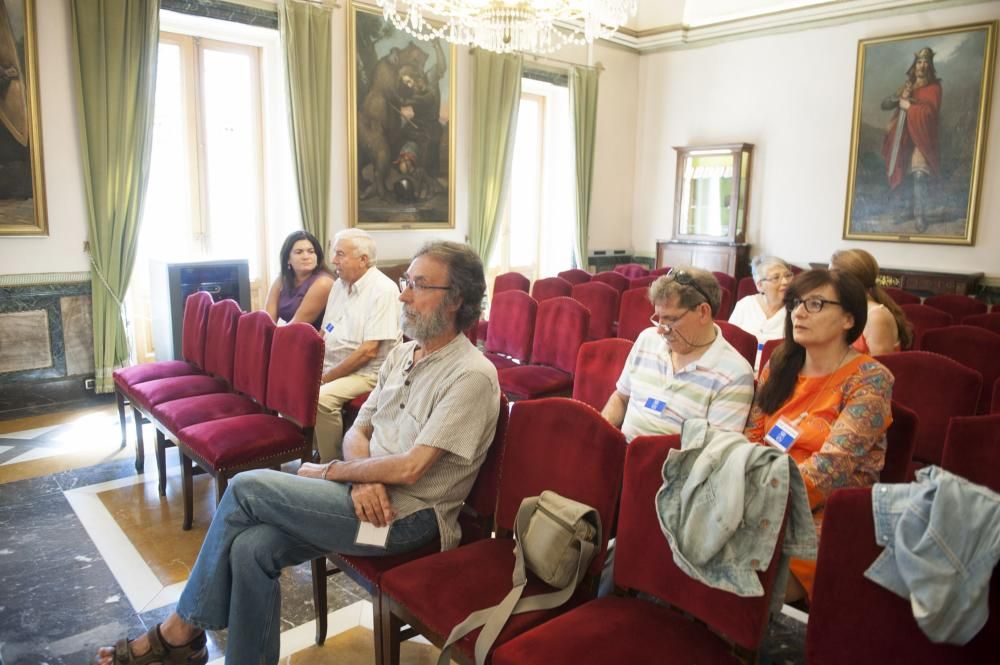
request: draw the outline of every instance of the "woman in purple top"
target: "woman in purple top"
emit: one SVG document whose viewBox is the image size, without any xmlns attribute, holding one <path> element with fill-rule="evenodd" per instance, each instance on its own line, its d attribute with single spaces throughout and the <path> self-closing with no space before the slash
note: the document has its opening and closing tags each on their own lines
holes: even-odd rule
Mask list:
<svg viewBox="0 0 1000 665">
<path fill-rule="evenodd" d="M 322 322 L 329 293 L 334 281 L 324 263 L 324 254 L 319 242 L 313 235 L 305 231 L 295 231 L 286 238 L 281 249 L 281 274 L 272 285 L 269 292 L 265 309 L 274 321 L 282 320 L 289 323 L 296 322 L 310 323 L 318 330 Z"/>
</svg>

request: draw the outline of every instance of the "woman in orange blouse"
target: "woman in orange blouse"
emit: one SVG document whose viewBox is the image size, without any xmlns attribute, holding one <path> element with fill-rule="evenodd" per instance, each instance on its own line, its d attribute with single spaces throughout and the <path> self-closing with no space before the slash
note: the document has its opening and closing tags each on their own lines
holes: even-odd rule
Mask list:
<svg viewBox="0 0 1000 665">
<path fill-rule="evenodd" d="M 843 271 L 811 270 L 797 276 L 786 293 L 785 339 L 761 374 L 761 382 L 745 433 L 749 440 L 784 447 L 796 462 L 805 482 L 818 534 L 826 500 L 836 488 L 873 486 L 884 463 L 887 429 L 891 422 L 892 375 L 882 364 L 850 347 L 865 328 L 867 309 L 865 290 L 858 279 Z M 786 603 L 811 596 L 816 562 L 792 559 Z"/>
</svg>

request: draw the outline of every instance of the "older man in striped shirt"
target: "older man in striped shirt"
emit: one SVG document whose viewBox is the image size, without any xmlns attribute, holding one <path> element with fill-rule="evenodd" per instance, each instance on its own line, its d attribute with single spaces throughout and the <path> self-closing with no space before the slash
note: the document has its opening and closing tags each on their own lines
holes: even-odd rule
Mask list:
<svg viewBox="0 0 1000 665">
<path fill-rule="evenodd" d="M 634 344 L 618 382 L 601 414 L 610 422 L 621 429 L 629 441 L 638 435 L 678 434 L 687 418 L 705 418 L 716 428 L 742 432 L 747 419 L 754 393 L 753 368 L 725 339 L 713 319 L 720 303 L 720 288 L 714 276 L 705 271 L 693 268 L 676 268 L 650 285 L 649 297 L 654 306 L 653 327 L 642 332 Z"/>
</svg>

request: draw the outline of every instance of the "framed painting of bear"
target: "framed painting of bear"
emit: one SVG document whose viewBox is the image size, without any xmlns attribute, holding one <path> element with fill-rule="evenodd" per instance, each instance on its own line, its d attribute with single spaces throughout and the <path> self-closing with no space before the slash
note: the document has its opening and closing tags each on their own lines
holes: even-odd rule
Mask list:
<svg viewBox="0 0 1000 665">
<path fill-rule="evenodd" d="M 381 12 L 351 3 L 348 33 L 349 105 L 349 138 L 350 224 L 366 229 L 454 228 L 454 172 L 455 48 L 442 39 L 419 41 L 384 20 Z"/>
</svg>

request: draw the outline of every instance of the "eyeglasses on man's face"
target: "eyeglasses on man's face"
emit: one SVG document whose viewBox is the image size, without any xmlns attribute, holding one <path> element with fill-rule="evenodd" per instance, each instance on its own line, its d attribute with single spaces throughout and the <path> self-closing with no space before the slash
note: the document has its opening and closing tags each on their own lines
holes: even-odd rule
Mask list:
<svg viewBox="0 0 1000 665">
<path fill-rule="evenodd" d="M 649 319 L 652 324 L 657 327 L 669 330 L 675 326 L 689 313 L 693 310 L 687 308 L 683 313 L 675 317 L 661 316 L 654 313 Z"/>
<path fill-rule="evenodd" d="M 698 283 L 694 276 L 683 270 L 671 269 L 666 276 L 681 285 L 693 288 L 704 300 L 712 309 L 712 300 L 705 291 Z"/>
<path fill-rule="evenodd" d="M 793 298 L 786 300 L 785 307 L 790 312 L 794 311 L 799 305 L 803 305 L 806 311 L 810 313 L 818 313 L 822 311 L 825 305 L 833 305 L 842 306 L 841 302 L 818 297 L 810 297 L 805 299 L 797 298 Z"/>
<path fill-rule="evenodd" d="M 410 289 L 418 293 L 430 290 L 450 290 L 451 286 L 442 286 L 425 284 L 420 277 L 415 280 L 410 279 L 409 276 L 405 274 L 398 279 L 400 291 L 402 292 L 409 288 Z"/>
</svg>

